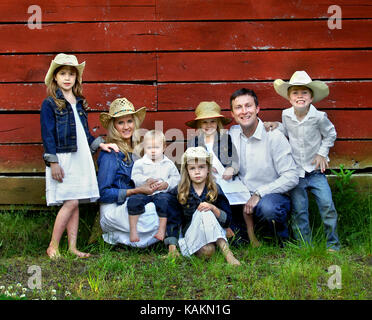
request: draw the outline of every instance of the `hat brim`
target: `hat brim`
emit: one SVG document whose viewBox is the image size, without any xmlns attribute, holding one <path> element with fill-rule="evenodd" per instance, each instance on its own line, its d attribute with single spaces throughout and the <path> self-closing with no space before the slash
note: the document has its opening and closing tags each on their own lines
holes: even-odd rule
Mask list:
<svg viewBox="0 0 372 320">
<path fill-rule="evenodd" d="M 289 100 L 288 93 L 288 89 L 293 86 L 303 86 L 307 87 L 311 89 L 313 93 L 313 101 L 314 103 L 320 101 L 329 95 L 329 89 L 327 85 L 323 82 L 318 80 L 311 81 L 311 82 L 306 84 L 302 83 L 293 83 L 291 84 L 280 79 L 278 79 L 274 81 L 274 88 L 277 93 L 281 96 L 287 100 Z"/>
<path fill-rule="evenodd" d="M 187 121 L 185 124 L 186 126 L 197 129 L 197 121 L 200 120 L 208 119 L 219 118 L 224 126 L 232 122 L 232 119 L 230 118 L 228 118 L 222 115 L 216 115 L 218 116 L 203 117 L 197 118 L 193 120 Z"/>
<path fill-rule="evenodd" d="M 140 125 L 142 124 L 145 118 L 146 112 L 146 107 L 141 107 L 143 108 L 140 108 L 134 112 L 120 112 L 116 114 L 113 116 L 106 112 L 102 112 L 100 115 L 99 119 L 102 125 L 105 129 L 107 129 L 109 123 L 112 118 L 118 118 L 129 115 L 132 115 L 137 117 Z"/>
<path fill-rule="evenodd" d="M 70 66 L 75 67 L 78 71 L 78 79 L 81 84 L 82 80 L 82 76 L 85 66 L 85 61 L 77 65 L 66 64 L 62 64 L 56 63 L 53 59 L 44 80 L 44 81 L 47 86 L 49 86 L 53 79 L 54 73 L 56 69 L 62 66 Z"/>
</svg>

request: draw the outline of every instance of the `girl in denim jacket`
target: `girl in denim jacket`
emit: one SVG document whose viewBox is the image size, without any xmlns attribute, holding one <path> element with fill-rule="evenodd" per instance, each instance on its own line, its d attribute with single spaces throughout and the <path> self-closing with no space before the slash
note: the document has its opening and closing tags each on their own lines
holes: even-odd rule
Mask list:
<svg viewBox="0 0 372 320">
<path fill-rule="evenodd" d="M 225 228 L 229 226 L 231 219 L 231 211 L 229 203 L 221 188 L 215 182 L 212 175 L 212 155 L 202 147 L 189 147 L 182 157 L 181 172 L 181 180 L 177 188 L 172 189 L 171 194 L 178 200 L 179 206 L 173 201 L 169 201 L 169 206 L 173 206 L 173 214 L 168 221 L 169 226 L 167 227 L 168 237 L 164 240 L 169 247 L 169 251 L 174 254 L 178 254 L 176 247 L 177 241 L 182 255 L 187 256 L 194 254 L 206 257 L 213 255 L 216 245 L 220 248 L 227 262 L 233 265 L 240 265 L 240 263 L 234 256 L 230 250 L 227 242 Z M 181 228 L 182 235 L 181 239 L 177 240 Z"/>
<path fill-rule="evenodd" d="M 56 258 L 60 257 L 59 244 L 63 232 L 67 229 L 69 251 L 81 258 L 89 257 L 91 254 L 78 251 L 76 246 L 79 218 L 79 202 L 95 202 L 99 197 L 99 193 L 95 169 L 91 153 L 95 152 L 99 147 L 110 152 L 110 148 L 118 150 L 115 144 L 105 144 L 102 136 L 96 139 L 90 134 L 86 114 L 87 103 L 82 94 L 82 74 L 85 66 L 85 62 L 79 64 L 76 57 L 72 55 L 58 54 L 52 62 L 45 78 L 47 89 L 48 97 L 43 101 L 40 114 L 42 139 L 44 148 L 43 158 L 46 164 L 46 197 L 47 205 L 62 205 L 56 218 L 50 243 L 47 252 L 50 258 Z"/>
</svg>

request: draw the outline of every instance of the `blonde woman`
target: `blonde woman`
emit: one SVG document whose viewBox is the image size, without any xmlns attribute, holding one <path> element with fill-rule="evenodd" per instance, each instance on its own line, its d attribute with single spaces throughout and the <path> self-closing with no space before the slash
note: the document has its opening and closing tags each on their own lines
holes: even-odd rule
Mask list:
<svg viewBox="0 0 372 320">
<path fill-rule="evenodd" d="M 98 182 L 100 194 L 100 222 L 103 233 L 103 237 L 105 241 L 111 244 L 122 244 L 139 247 L 146 247 L 160 240 L 153 238 L 157 232 L 159 227 L 159 221 L 154 204 L 151 202 L 145 205 L 145 211 L 138 220 L 137 227 L 140 240 L 135 242 L 131 242 L 127 203 L 127 199 L 131 196 L 137 194 L 144 194 L 151 195 L 158 189 L 148 181 L 136 187 L 131 178 L 134 160 L 139 158 L 134 152 L 140 144 L 140 127 L 146 115 L 146 111 L 145 107 L 136 110 L 131 102 L 125 98 L 119 98 L 111 102 L 109 112 L 102 112 L 100 116 L 100 121 L 103 127 L 107 129 L 107 136 L 106 140 L 111 143 L 115 143 L 119 148 L 121 152 L 115 153 L 101 152 L 97 161 L 98 165 Z"/>
</svg>

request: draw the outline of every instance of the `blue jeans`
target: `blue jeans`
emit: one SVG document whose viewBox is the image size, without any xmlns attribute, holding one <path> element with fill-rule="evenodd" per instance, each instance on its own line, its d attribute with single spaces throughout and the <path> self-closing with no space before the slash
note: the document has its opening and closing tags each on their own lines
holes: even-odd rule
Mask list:
<svg viewBox="0 0 372 320">
<path fill-rule="evenodd" d="M 336 229 L 337 223 L 337 213 L 332 199 L 332 195 L 326 176 L 318 170 L 316 170 L 309 173 L 306 173 L 304 178 L 299 178 L 299 184 L 291 191 L 292 211 L 292 228 L 296 239 L 301 240 L 310 244 L 312 236 L 309 221 L 308 200 L 307 190 L 311 191 L 314 195 L 324 226 L 328 248 L 339 249 L 340 245 Z"/>
<path fill-rule="evenodd" d="M 281 194 L 267 194 L 260 200 L 254 210 L 253 216 L 255 225 L 255 229 L 260 229 L 265 234 L 272 236 L 278 236 L 280 241 L 286 241 L 289 237 L 287 218 L 290 211 L 290 200 L 288 196 Z M 245 223 L 242 217 L 244 206 L 238 205 L 240 206 L 232 206 L 233 216 L 231 226 L 234 232 L 240 233 L 243 239 L 246 239 Z"/>
<path fill-rule="evenodd" d="M 153 202 L 156 208 L 157 213 L 159 217 L 163 218 L 167 218 L 167 208 L 170 198 L 170 194 L 165 192 L 161 192 L 154 195 L 139 194 L 131 195 L 128 199 L 127 206 L 129 215 L 139 215 L 145 213 L 145 205 L 151 202 Z"/>
</svg>

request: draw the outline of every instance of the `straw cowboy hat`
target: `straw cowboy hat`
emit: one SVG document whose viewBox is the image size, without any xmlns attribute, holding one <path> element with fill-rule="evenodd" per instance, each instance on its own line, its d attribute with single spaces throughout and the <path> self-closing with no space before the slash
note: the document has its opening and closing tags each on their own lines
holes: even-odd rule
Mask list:
<svg viewBox="0 0 372 320">
<path fill-rule="evenodd" d="M 198 146 L 198 147 L 188 147 L 182 156 L 181 163 L 181 170 L 185 170 L 188 161 L 197 159 L 200 160 L 205 160 L 207 164 L 208 163 L 211 164 L 212 162 L 213 157 L 212 153 L 210 153 L 203 147 Z"/>
<path fill-rule="evenodd" d="M 145 107 L 139 108 L 141 109 L 136 110 L 131 102 L 125 98 L 116 98 L 110 105 L 109 111 L 108 113 L 104 112 L 101 113 L 99 118 L 101 123 L 103 127 L 107 129 L 109 121 L 113 118 L 116 118 L 128 115 L 132 115 L 137 117 L 141 125 L 145 117 L 146 112 L 146 108 Z"/>
<path fill-rule="evenodd" d="M 78 72 L 78 80 L 81 84 L 82 80 L 82 76 L 85 65 L 85 61 L 79 64 L 77 59 L 76 56 L 72 55 L 68 55 L 63 53 L 60 53 L 52 60 L 48 71 L 45 77 L 45 83 L 47 86 L 52 82 L 54 74 L 54 72 L 58 67 L 63 66 L 72 66 L 76 68 Z"/>
<path fill-rule="evenodd" d="M 212 101 L 208 101 L 204 102 L 200 102 L 195 111 L 196 118 L 194 120 L 188 121 L 184 124 L 192 128 L 196 128 L 197 126 L 197 122 L 198 120 L 215 118 L 220 118 L 222 122 L 223 125 L 229 124 L 232 120 L 232 119 L 224 117 L 221 113 L 221 109 L 220 107 L 216 102 Z"/>
<path fill-rule="evenodd" d="M 329 88 L 324 82 L 316 80 L 313 81 L 308 74 L 304 71 L 296 71 L 292 76 L 289 82 L 285 82 L 279 78 L 274 81 L 274 88 L 277 93 L 283 97 L 288 100 L 288 89 L 292 86 L 305 86 L 311 89 L 313 93 L 313 102 L 319 101 L 323 99 L 329 95 Z"/>
</svg>

